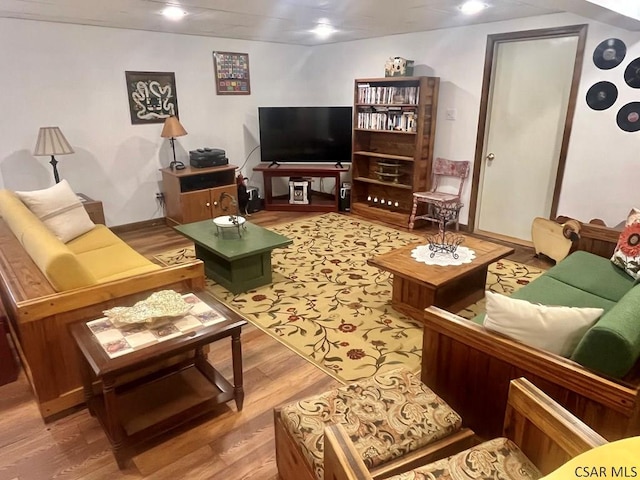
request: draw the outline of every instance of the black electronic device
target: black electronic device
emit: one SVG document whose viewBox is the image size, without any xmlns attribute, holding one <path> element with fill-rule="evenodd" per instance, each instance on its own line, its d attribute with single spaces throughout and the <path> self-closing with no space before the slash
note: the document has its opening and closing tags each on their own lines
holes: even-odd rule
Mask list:
<svg viewBox="0 0 640 480">
<path fill-rule="evenodd" d="M 259 194 L 259 189 L 256 187 L 247 187 L 248 198 L 249 197 L 247 206 L 246 213 L 251 214 L 260 211 L 262 207 L 261 204 L 261 200 Z"/>
<path fill-rule="evenodd" d="M 261 160 L 273 164 L 285 162 L 296 163 L 332 163 L 351 162 L 352 142 L 352 106 L 326 106 L 324 107 L 259 107 L 259 121 Z"/>
<path fill-rule="evenodd" d="M 190 166 L 197 168 L 201 168 L 227 165 L 228 161 L 225 150 L 205 147 L 190 151 L 189 153 L 190 157 Z"/>
</svg>

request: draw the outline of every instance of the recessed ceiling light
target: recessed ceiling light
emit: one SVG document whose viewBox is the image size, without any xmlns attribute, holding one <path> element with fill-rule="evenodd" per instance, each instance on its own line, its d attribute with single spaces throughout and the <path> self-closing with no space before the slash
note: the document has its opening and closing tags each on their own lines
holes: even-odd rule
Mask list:
<svg viewBox="0 0 640 480">
<path fill-rule="evenodd" d="M 162 10 L 162 14 L 167 18 L 173 20 L 179 20 L 183 18 L 183 17 L 187 15 L 186 11 L 176 6 L 168 6 Z"/>
<path fill-rule="evenodd" d="M 468 15 L 472 15 L 478 13 L 483 10 L 489 7 L 489 5 L 485 3 L 478 0 L 468 0 L 463 4 L 458 7 L 461 11 L 463 13 Z"/>
<path fill-rule="evenodd" d="M 325 19 L 322 19 L 315 28 L 310 31 L 317 35 L 321 39 L 327 38 L 331 35 L 337 31 L 337 30 L 332 27 Z"/>
</svg>

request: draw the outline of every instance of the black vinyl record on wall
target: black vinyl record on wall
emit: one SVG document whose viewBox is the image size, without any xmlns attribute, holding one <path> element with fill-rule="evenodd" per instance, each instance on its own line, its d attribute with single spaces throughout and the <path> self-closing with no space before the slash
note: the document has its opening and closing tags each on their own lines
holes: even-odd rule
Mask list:
<svg viewBox="0 0 640 480">
<path fill-rule="evenodd" d="M 615 102 L 618 96 L 618 92 L 617 88 L 613 83 L 606 81 L 601 81 L 590 87 L 586 95 L 586 101 L 589 107 L 595 110 L 604 110 L 612 106 Z"/>
<path fill-rule="evenodd" d="M 640 56 L 631 62 L 630 63 L 625 70 L 624 75 L 625 82 L 632 88 L 640 88 Z"/>
<path fill-rule="evenodd" d="M 622 106 L 617 115 L 617 125 L 623 130 L 629 132 L 640 131 L 640 102 L 632 102 Z"/>
<path fill-rule="evenodd" d="M 621 40 L 614 38 L 610 38 L 600 43 L 596 48 L 593 55 L 594 64 L 599 68 L 605 70 L 614 68 L 622 62 L 626 54 L 626 45 Z"/>
</svg>

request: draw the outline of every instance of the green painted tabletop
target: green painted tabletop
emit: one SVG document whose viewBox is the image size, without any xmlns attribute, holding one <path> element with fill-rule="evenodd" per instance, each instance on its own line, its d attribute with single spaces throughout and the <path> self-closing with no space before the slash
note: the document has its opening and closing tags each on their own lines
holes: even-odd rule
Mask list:
<svg viewBox="0 0 640 480">
<path fill-rule="evenodd" d="M 246 221 L 239 237 L 237 228 L 222 228 L 218 229 L 211 219 L 203 221 L 175 226 L 176 230 L 202 247 L 214 252 L 227 260 L 231 261 L 273 250 L 275 248 L 284 247 L 293 243 L 289 238 Z"/>
</svg>

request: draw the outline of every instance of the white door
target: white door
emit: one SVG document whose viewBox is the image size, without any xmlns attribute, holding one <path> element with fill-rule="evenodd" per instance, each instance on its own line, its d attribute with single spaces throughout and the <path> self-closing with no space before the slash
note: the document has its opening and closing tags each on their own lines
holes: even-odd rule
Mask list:
<svg viewBox="0 0 640 480">
<path fill-rule="evenodd" d="M 549 218 L 552 205 L 578 43 L 578 36 L 560 37 L 499 42 L 495 45 L 483 154 L 478 185 L 475 231 L 527 243 L 531 238 L 531 227 L 533 219 L 538 216 Z"/>
</svg>

